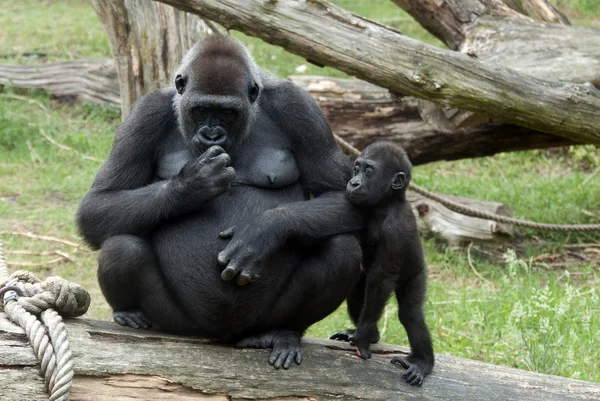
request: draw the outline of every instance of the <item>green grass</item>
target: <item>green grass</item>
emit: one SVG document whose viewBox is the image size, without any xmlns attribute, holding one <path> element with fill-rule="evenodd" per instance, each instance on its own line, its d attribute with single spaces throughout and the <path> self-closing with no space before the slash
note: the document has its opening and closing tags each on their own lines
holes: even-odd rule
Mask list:
<svg viewBox="0 0 600 401">
<path fill-rule="evenodd" d="M 498 261 L 472 249 L 471 264 L 485 280 L 478 279 L 469 263 L 467 249 L 446 246 L 431 238 L 424 239 L 430 274 L 426 318 L 432 333 L 436 351 L 524 369 L 590 380 L 600 381 L 597 363 L 600 357 L 597 335 L 600 330 L 600 292 L 598 285 L 599 265 L 592 261 L 580 260 L 561 267 L 546 265 L 530 258 L 566 252 L 563 244 L 600 242 L 599 235 L 550 233 L 517 230 L 518 237 L 502 249 L 518 249 L 518 259 L 508 252 L 506 261 Z M 42 276 L 58 275 L 83 285 L 93 294 L 89 317 L 109 319 L 110 311 L 100 293 L 95 276 L 95 253 L 61 243 L 23 237 L 14 233 L 27 232 L 80 242 L 73 220 L 78 201 L 90 186 L 100 163 L 81 157 L 87 155 L 103 161 L 109 151 L 120 118 L 118 107 L 87 104 L 72 105 L 62 104 L 41 91 L 20 91 L 4 88 L 0 95 L 0 232 L 11 268 L 16 269 L 19 263 L 40 263 L 54 259 L 56 255 L 19 254 L 14 251 L 42 252 L 59 250 L 68 253 L 73 261 L 24 267 Z M 556 152 L 536 151 L 505 154 L 492 157 L 454 162 L 441 162 L 415 168 L 415 181 L 428 188 L 445 193 L 503 202 L 511 206 L 517 217 L 553 223 L 577 223 L 598 222 L 600 218 L 600 173 L 592 178 L 592 171 L 600 165 L 600 153 L 591 147 L 577 147 L 569 151 Z M 109 57 L 110 51 L 101 26 L 89 3 L 84 1 L 62 0 L 50 1 L 4 0 L 0 17 L 0 62 L 35 63 L 81 57 Z M 354 12 L 394 26 L 408 35 L 437 45 L 441 45 L 390 1 L 338 0 L 338 4 Z M 307 61 L 259 41 L 235 32 L 248 45 L 259 64 L 281 76 L 297 74 L 296 68 Z M 560 0 L 560 5 L 575 24 L 593 26 L 600 17 L 600 7 L 594 7 L 598 0 Z M 407 345 L 406 336 L 396 317 L 395 301 L 390 301 L 380 325 L 383 342 Z M 351 325 L 342 306 L 337 312 L 308 330 L 311 336 L 322 337 Z M 331 69 L 308 65 L 305 74 L 344 75 Z M 49 56 L 42 59 L 9 54 L 41 51 Z M 73 150 L 65 150 L 50 142 L 44 135 Z M 503 253 L 489 245 L 484 251 Z"/>
</svg>

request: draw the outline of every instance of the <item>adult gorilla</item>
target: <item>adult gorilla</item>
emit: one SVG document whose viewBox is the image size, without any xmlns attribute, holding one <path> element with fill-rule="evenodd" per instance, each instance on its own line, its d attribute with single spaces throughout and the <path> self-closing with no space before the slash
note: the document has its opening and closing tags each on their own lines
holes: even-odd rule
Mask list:
<svg viewBox="0 0 600 401">
<path fill-rule="evenodd" d="M 175 88 L 156 91 L 140 99 L 119 129 L 111 151 L 80 206 L 77 221 L 82 235 L 93 248 L 101 248 L 98 272 L 100 286 L 119 324 L 146 328 L 151 326 L 172 332 L 188 333 L 237 342 L 239 346 L 273 348 L 269 362 L 279 367 L 301 362 L 300 337 L 307 327 L 336 310 L 359 277 L 360 245 L 352 233 L 363 226 L 361 215 L 345 198 L 343 192 L 351 172 L 350 162 L 337 147 L 326 119 L 308 93 L 287 81 L 275 79 L 257 67 L 240 42 L 220 35 L 207 38 L 188 52 L 175 79 Z"/>
</svg>

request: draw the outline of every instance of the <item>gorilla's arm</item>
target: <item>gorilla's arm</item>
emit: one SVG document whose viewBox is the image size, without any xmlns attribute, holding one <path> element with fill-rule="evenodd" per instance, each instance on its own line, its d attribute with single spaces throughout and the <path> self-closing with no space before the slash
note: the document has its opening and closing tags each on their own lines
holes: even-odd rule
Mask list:
<svg viewBox="0 0 600 401">
<path fill-rule="evenodd" d="M 328 122 L 317 104 L 309 93 L 293 84 L 287 82 L 281 85 L 280 96 L 284 96 L 293 103 L 286 110 L 275 108 L 285 125 L 285 132 L 289 136 L 292 150 L 300 171 L 300 179 L 304 190 L 315 198 L 305 201 L 288 204 L 267 213 L 268 219 L 277 225 L 283 225 L 285 233 L 290 236 L 309 238 L 323 238 L 338 234 L 360 230 L 364 225 L 362 215 L 359 210 L 346 199 L 345 194 L 346 185 L 352 174 L 352 163 L 336 144 Z M 279 106 L 284 102 L 278 102 Z"/>
<path fill-rule="evenodd" d="M 229 157 L 218 147 L 212 148 L 199 158 L 188 163 L 182 170 L 180 174 L 172 179 L 153 183 L 159 150 L 165 135 L 172 134 L 176 123 L 171 104 L 173 93 L 168 91 L 155 91 L 139 100 L 119 128 L 110 154 L 98 173 L 89 191 L 81 202 L 77 215 L 77 224 L 82 235 L 93 248 L 99 248 L 106 239 L 112 236 L 123 234 L 144 235 L 161 222 L 183 212 L 189 211 L 191 204 L 196 208 L 221 192 L 220 187 L 223 174 L 235 174 L 224 170 L 229 162 Z"/>
<path fill-rule="evenodd" d="M 230 280 L 240 273 L 237 280 L 238 284 L 245 284 L 260 276 L 258 262 L 283 245 L 288 238 L 324 238 L 339 234 L 358 231 L 365 226 L 360 210 L 345 199 L 345 187 L 351 175 L 351 163 L 336 144 L 327 121 L 316 103 L 307 92 L 286 81 L 275 92 L 263 97 L 270 99 L 265 108 L 280 125 L 282 133 L 287 136 L 300 171 L 300 180 L 304 191 L 312 195 L 313 199 L 283 205 L 247 219 L 236 226 L 221 233 L 222 238 L 233 237 L 229 244 L 218 256 L 219 263 L 225 267 L 222 273 L 222 279 Z"/>
</svg>

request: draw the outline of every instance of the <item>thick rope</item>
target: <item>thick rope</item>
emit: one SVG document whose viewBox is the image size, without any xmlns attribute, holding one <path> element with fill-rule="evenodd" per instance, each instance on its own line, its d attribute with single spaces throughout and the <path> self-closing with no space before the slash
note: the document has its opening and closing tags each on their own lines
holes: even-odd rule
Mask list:
<svg viewBox="0 0 600 401">
<path fill-rule="evenodd" d="M 435 201 L 456 212 L 469 216 L 496 221 L 502 223 L 540 230 L 551 231 L 576 232 L 600 231 L 600 224 L 548 224 L 529 221 L 496 214 L 469 207 L 429 191 L 413 183 L 410 182 L 409 189 Z M 356 156 L 360 154 L 359 150 L 338 136 L 334 135 L 337 143 L 345 153 Z"/>
<path fill-rule="evenodd" d="M 0 294 L 4 295 L 3 308 L 9 319 L 24 329 L 31 345 L 40 363 L 40 367 L 48 389 L 50 401 L 64 401 L 68 400 L 74 374 L 72 357 L 66 332 L 66 327 L 61 316 L 70 317 L 82 316 L 87 310 L 91 299 L 89 293 L 82 287 L 57 277 L 50 277 L 42 282 L 31 273 L 24 271 L 17 271 L 9 276 L 2 245 L 0 240 Z"/>
</svg>

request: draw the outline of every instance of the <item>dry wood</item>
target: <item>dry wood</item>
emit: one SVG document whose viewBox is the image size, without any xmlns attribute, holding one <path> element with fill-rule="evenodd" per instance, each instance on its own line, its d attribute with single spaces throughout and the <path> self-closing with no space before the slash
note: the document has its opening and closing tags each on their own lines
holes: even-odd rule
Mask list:
<svg viewBox="0 0 600 401">
<path fill-rule="evenodd" d="M 562 24 L 540 23 L 534 20 L 569 23 L 557 9 L 544 0 L 513 1 L 479 0 L 441 2 L 434 0 L 394 0 L 394 2 L 407 11 L 422 25 L 451 48 L 478 58 L 492 65 L 500 65 L 544 79 L 579 83 L 590 82 L 600 87 L 600 30 L 588 28 L 574 27 Z"/>
<path fill-rule="evenodd" d="M 120 86 L 122 118 L 125 118 L 134 102 L 141 96 L 155 89 L 170 85 L 180 61 L 187 50 L 197 41 L 212 29 L 197 16 L 185 13 L 166 5 L 145 0 L 91 0 L 94 7 L 102 22 L 110 44 L 113 56 L 117 63 L 117 70 Z"/>
<path fill-rule="evenodd" d="M 407 348 L 389 345 L 375 345 L 373 359 L 366 361 L 359 359 L 347 344 L 325 340 L 305 339 L 303 349 L 304 363 L 287 371 L 274 369 L 267 364 L 268 350 L 240 350 L 199 339 L 122 328 L 107 322 L 79 319 L 67 320 L 68 337 L 74 357 L 75 378 L 71 401 L 182 400 L 304 400 L 439 400 L 566 401 L 597 399 L 600 395 L 600 384 L 529 372 L 443 355 L 436 355 L 436 366 L 421 388 L 410 387 L 400 379 L 402 370 L 388 363 L 392 356 L 406 353 Z M 46 399 L 43 382 L 38 372 L 36 359 L 21 329 L 9 323 L 0 315 L 0 400 L 40 401 Z"/>
<path fill-rule="evenodd" d="M 12 65 L 0 65 L 0 85 L 8 85 L 20 88 L 38 88 L 43 89 L 57 96 L 97 102 L 119 103 L 119 87 L 113 60 L 104 59 L 79 59 L 74 61 L 36 66 Z"/>
<path fill-rule="evenodd" d="M 459 53 L 441 49 L 407 38 L 394 30 L 350 13 L 324 0 L 315 0 L 300 2 L 289 0 L 268 1 L 222 0 L 164 0 L 164 2 L 186 11 L 196 13 L 232 29 L 238 29 L 249 35 L 260 37 L 270 43 L 282 46 L 288 50 L 322 65 L 328 65 L 396 92 L 421 98 L 440 104 L 486 114 L 503 121 L 510 122 L 533 129 L 566 137 L 578 141 L 600 142 L 600 92 L 591 86 L 553 82 L 521 74 L 503 67 L 487 64 Z"/>
<path fill-rule="evenodd" d="M 360 149 L 378 140 L 387 140 L 395 142 L 404 147 L 414 165 L 443 160 L 452 160 L 492 155 L 501 152 L 572 145 L 576 143 L 568 139 L 531 130 L 516 125 L 487 121 L 479 123 L 458 127 L 456 115 L 462 113 L 455 110 L 447 110 L 453 117 L 445 117 L 448 124 L 454 124 L 452 129 L 439 128 L 440 122 L 422 121 L 420 103 L 416 98 L 394 96 L 387 90 L 360 80 L 309 76 L 291 76 L 292 81 L 310 92 L 314 99 L 318 101 L 332 127 L 333 132 Z"/>
<path fill-rule="evenodd" d="M 491 221 L 467 216 L 453 211 L 438 203 L 409 190 L 407 197 L 417 218 L 417 225 L 420 233 L 426 235 L 433 235 L 444 240 L 450 244 L 459 245 L 475 241 L 502 242 L 509 239 L 514 235 L 512 226 Z M 512 210 L 506 205 L 494 202 L 481 201 L 462 197 L 445 195 L 448 199 L 485 211 L 502 215 L 512 216 Z"/>
<path fill-rule="evenodd" d="M 436 161 L 487 156 L 502 152 L 573 145 L 577 143 L 568 139 L 531 130 L 515 125 L 487 121 L 477 124 L 458 120 L 467 113 L 449 109 L 436 120 L 429 118 L 427 122 L 422 120 L 423 108 L 415 98 L 393 96 L 388 90 L 360 80 L 309 76 L 291 76 L 291 80 L 309 91 L 319 103 L 330 122 L 334 133 L 361 149 L 378 140 L 391 140 L 405 147 L 414 165 Z M 90 65 L 102 66 L 103 74 L 116 76 L 114 61 L 107 59 L 97 59 L 83 63 L 76 61 L 56 64 L 42 65 L 35 67 L 39 74 L 46 76 L 44 88 L 57 95 L 76 97 L 81 87 L 61 87 L 57 84 L 73 77 L 84 86 L 90 76 Z M 92 85 L 86 87 L 85 92 L 92 98 L 116 102 L 119 98 L 118 86 L 113 79 L 110 86 L 103 87 Z M 25 77 L 15 81 L 24 86 Z M 81 154 L 81 157 L 95 161 L 93 157 Z M 18 68 L 13 70 L 13 76 L 19 76 Z M 57 87 L 61 88 L 60 93 L 55 91 Z M 443 129 L 451 125 L 453 129 Z M 0 66 L 0 75 L 4 66 Z M 24 76 L 29 73 L 25 69 Z"/>
</svg>

